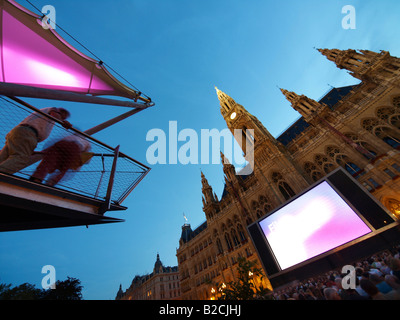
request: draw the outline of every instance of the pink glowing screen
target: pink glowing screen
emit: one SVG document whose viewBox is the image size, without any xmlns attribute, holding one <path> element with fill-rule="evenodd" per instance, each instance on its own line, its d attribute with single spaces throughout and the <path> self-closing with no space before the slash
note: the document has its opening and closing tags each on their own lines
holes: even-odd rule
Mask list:
<svg viewBox="0 0 400 320">
<path fill-rule="evenodd" d="M 371 232 L 371 230 L 363 221 L 339 195 L 334 190 L 326 181 L 324 181 L 301 196 L 259 222 L 259 224 L 282 270 L 295 265 L 358 238 Z"/>
</svg>

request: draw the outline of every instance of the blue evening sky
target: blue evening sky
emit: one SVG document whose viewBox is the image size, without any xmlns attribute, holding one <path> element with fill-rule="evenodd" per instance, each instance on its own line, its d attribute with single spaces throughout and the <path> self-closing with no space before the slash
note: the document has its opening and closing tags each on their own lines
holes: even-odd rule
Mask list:
<svg viewBox="0 0 400 320">
<path fill-rule="evenodd" d="M 146 140 L 147 131 L 156 128 L 163 129 L 168 136 L 169 121 L 177 121 L 178 131 L 189 127 L 200 134 L 201 129 L 225 129 L 226 125 L 220 113 L 219 103 L 214 86 L 228 94 L 262 122 L 275 138 L 299 117 L 278 89 L 278 86 L 318 100 L 331 88 L 359 83 L 313 48 L 388 50 L 393 55 L 400 57 L 400 45 L 398 41 L 400 2 L 396 0 L 328 0 L 282 0 L 137 0 L 91 1 L 31 0 L 39 9 L 48 4 L 56 7 L 56 22 L 141 90 L 151 97 L 157 105 L 93 136 L 111 146 L 121 145 L 121 151 L 146 164 L 146 151 L 153 142 Z M 176 252 L 185 214 L 194 229 L 206 220 L 202 209 L 200 168 L 219 198 L 222 194 L 224 181 L 221 164 L 161 165 L 151 165 L 152 170 L 125 201 L 126 211 L 107 215 L 125 219 L 124 223 L 95 226 L 0 233 L 0 283 L 10 283 L 14 286 L 27 282 L 40 287 L 42 278 L 41 270 L 44 265 L 54 265 L 57 280 L 65 280 L 69 276 L 82 280 L 84 299 L 114 299 L 120 284 L 126 291 L 134 276 L 152 272 L 158 252 L 165 266 L 177 265 Z M 89 128 L 127 110 L 119 107 L 40 101 L 31 100 L 35 106 L 62 105 L 72 112 L 71 123 L 84 130 Z M 342 8 L 346 5 L 353 5 L 356 10 L 356 30 L 342 29 Z M 21 4 L 34 11 L 25 0 L 17 0 Z M 179 141 L 178 148 L 185 143 Z"/>
</svg>

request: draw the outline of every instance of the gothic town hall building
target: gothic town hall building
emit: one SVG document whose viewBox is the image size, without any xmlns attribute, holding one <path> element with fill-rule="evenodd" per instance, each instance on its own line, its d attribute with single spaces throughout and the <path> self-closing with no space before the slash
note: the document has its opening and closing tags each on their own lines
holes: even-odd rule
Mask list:
<svg viewBox="0 0 400 320">
<path fill-rule="evenodd" d="M 346 170 L 396 217 L 400 216 L 400 59 L 384 51 L 379 52 L 329 49 L 320 49 L 321 54 L 341 68 L 348 70 L 352 76 L 362 81 L 356 85 L 333 89 L 318 101 L 281 88 L 282 94 L 302 116 L 280 136 L 275 139 L 257 118 L 226 94 L 217 89 L 222 114 L 232 134 L 236 128 L 242 130 L 244 139 L 238 140 L 252 142 L 251 154 L 242 146 L 246 158 L 254 157 L 254 172 L 246 176 L 236 174 L 234 166 L 224 159 L 222 153 L 225 188 L 220 200 L 216 196 L 203 173 L 201 174 L 203 205 L 206 221 L 193 231 L 188 223 L 183 225 L 177 254 L 181 294 L 181 299 L 211 299 L 211 283 L 226 283 L 236 279 L 237 257 L 244 257 L 257 262 L 262 267 L 247 231 L 248 225 L 302 191 L 339 166 Z M 254 129 L 254 136 L 249 137 L 245 129 Z"/>
</svg>

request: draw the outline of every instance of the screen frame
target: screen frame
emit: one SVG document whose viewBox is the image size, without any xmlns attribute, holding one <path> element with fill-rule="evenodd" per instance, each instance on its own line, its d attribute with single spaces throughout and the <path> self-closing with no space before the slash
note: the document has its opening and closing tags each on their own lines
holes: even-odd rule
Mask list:
<svg viewBox="0 0 400 320">
<path fill-rule="evenodd" d="M 292 269 L 305 263 L 309 261 L 311 262 L 317 258 L 318 258 L 335 251 L 338 248 L 344 246 L 349 243 L 351 243 L 359 239 L 369 235 L 375 231 L 375 229 L 363 216 L 340 192 L 330 181 L 324 179 L 317 182 L 302 192 L 301 194 L 297 195 L 257 220 L 257 225 L 268 248 L 280 272 Z M 272 247 L 268 239 L 261 226 L 261 222 L 273 215 L 278 213 L 279 211 L 303 196 L 321 186 L 325 182 L 332 189 L 339 198 L 345 202 L 345 203 L 370 230 L 370 231 L 362 235 L 326 250 L 307 259 L 303 260 L 288 267 L 282 268 L 281 264 L 278 259 L 275 252 Z"/>
<path fill-rule="evenodd" d="M 398 224 L 397 220 L 383 205 L 361 186 L 361 184 L 351 176 L 343 168 L 339 167 L 321 179 L 311 185 L 303 191 L 275 208 L 246 227 L 262 264 L 269 278 L 272 279 L 281 275 L 302 267 L 309 264 L 330 256 L 353 245 L 375 236 L 381 232 L 384 232 L 389 229 Z M 272 215 L 285 206 L 302 196 L 306 193 L 320 184 L 326 180 L 329 185 L 337 194 L 357 215 L 366 225 L 371 231 L 371 232 L 338 246 L 292 266 L 284 269 L 281 268 L 273 251 L 259 223 L 259 222 Z M 334 183 L 329 180 L 330 177 L 335 175 L 340 170 L 344 175 L 357 185 L 360 191 L 367 195 L 369 199 L 377 204 L 387 216 L 388 220 L 393 220 L 383 227 L 375 228 L 370 222 L 347 198 Z M 265 261 L 273 262 L 273 266 L 267 266 Z M 271 269 L 271 272 L 266 271 Z"/>
</svg>

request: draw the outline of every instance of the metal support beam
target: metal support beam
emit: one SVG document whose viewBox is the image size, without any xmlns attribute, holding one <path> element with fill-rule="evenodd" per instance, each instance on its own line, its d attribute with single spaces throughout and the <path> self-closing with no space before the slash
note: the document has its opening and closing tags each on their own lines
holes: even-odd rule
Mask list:
<svg viewBox="0 0 400 320">
<path fill-rule="evenodd" d="M 94 127 L 84 131 L 84 133 L 88 135 L 92 135 L 116 123 L 143 110 L 144 109 L 134 109 L 107 121 Z"/>
<path fill-rule="evenodd" d="M 119 150 L 120 146 L 119 145 L 115 148 L 114 153 L 114 158 L 110 174 L 108 185 L 105 202 L 101 208 L 99 208 L 99 214 L 103 215 L 104 213 L 110 209 L 111 201 L 111 197 L 114 181 L 115 174 L 117 162 L 119 154 Z"/>
<path fill-rule="evenodd" d="M 66 101 L 81 102 L 99 104 L 108 105 L 129 107 L 134 108 L 145 109 L 149 107 L 154 105 L 154 103 L 149 101 L 144 104 L 137 103 L 132 101 L 125 101 L 106 98 L 99 97 L 59 90 L 56 90 L 34 87 L 9 83 L 0 82 L 0 94 L 7 96 L 25 97 L 45 99 Z"/>
</svg>

